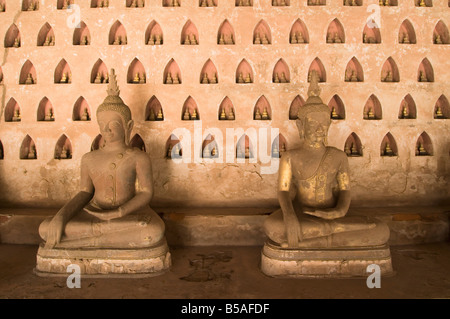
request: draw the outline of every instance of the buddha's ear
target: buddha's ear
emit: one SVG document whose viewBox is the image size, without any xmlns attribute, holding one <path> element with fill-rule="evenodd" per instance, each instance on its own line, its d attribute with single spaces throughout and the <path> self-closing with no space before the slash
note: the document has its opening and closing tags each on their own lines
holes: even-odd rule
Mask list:
<svg viewBox="0 0 450 319">
<path fill-rule="evenodd" d="M 133 130 L 134 125 L 134 121 L 132 120 L 130 120 L 126 125 L 126 130 L 129 132 L 131 132 L 132 128 Z"/>
</svg>

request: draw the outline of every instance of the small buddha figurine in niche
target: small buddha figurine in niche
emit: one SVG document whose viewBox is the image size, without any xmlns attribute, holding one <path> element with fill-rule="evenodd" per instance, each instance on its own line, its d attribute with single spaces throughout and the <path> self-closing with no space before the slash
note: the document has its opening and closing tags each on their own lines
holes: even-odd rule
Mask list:
<svg viewBox="0 0 450 319">
<path fill-rule="evenodd" d="M 428 79 L 424 71 L 420 71 L 419 74 L 419 82 L 428 82 Z"/>
<path fill-rule="evenodd" d="M 245 83 L 243 76 L 243 74 L 241 71 L 239 74 L 238 81 L 236 82 L 241 83 Z"/>
<path fill-rule="evenodd" d="M 27 76 L 27 78 L 25 82 L 26 86 L 27 85 L 35 84 L 35 82 L 31 73 L 30 72 Z"/>
<path fill-rule="evenodd" d="M 311 85 L 308 91 L 308 99 L 304 106 L 299 109 L 297 122 L 296 122 L 302 142 L 300 148 L 285 151 L 281 159 L 279 170 L 278 197 L 281 208 L 267 218 L 264 225 L 265 231 L 271 246 L 278 250 L 308 248 L 366 247 L 386 244 L 389 237 L 389 228 L 385 225 L 369 218 L 356 216 L 346 217 L 351 201 L 349 171 L 347 155 L 344 151 L 326 145 L 327 134 L 331 123 L 328 106 L 323 103 L 319 96 L 318 76 L 316 72 L 312 71 Z M 295 200 L 291 199 L 290 192 L 295 189 Z"/>
<path fill-rule="evenodd" d="M 55 120 L 53 111 L 52 107 L 51 109 L 50 107 L 45 115 L 44 121 L 53 121 Z"/>
<path fill-rule="evenodd" d="M 441 37 L 438 33 L 435 38 L 435 44 L 443 44 L 442 39 L 441 41 Z"/>
<path fill-rule="evenodd" d="M 436 108 L 435 117 L 439 119 L 440 119 L 444 118 L 443 111 L 442 113 L 442 108 L 438 105 Z"/>
<path fill-rule="evenodd" d="M 15 48 L 19 48 L 20 46 L 20 38 L 18 37 L 14 39 L 14 42 L 13 47 Z"/>
<path fill-rule="evenodd" d="M 163 120 L 163 116 L 162 109 L 159 109 L 158 113 L 157 114 L 156 119 L 157 121 L 161 121 Z"/>
<path fill-rule="evenodd" d="M 136 148 L 132 148 L 129 141 L 134 122 L 131 117 L 131 111 L 120 98 L 115 73 L 111 69 L 111 82 L 108 89 L 108 96 L 97 110 L 97 118 L 101 133 L 105 141 L 104 147 L 84 155 L 81 161 L 81 177 L 79 193 L 63 206 L 53 218 L 46 219 L 39 227 L 39 234 L 45 242 L 44 250 L 55 249 L 73 249 L 77 250 L 86 248 L 109 249 L 133 249 L 153 247 L 161 247 L 165 244 L 163 220 L 148 206 L 153 196 L 153 187 L 151 161 L 147 154 Z"/>
<path fill-rule="evenodd" d="M 34 144 L 33 144 L 31 145 L 30 146 L 29 151 L 27 155 L 27 158 L 30 159 L 35 159 L 37 158 L 36 153 L 36 148 Z"/>
<path fill-rule="evenodd" d="M 249 73 L 247 73 L 247 75 L 244 81 L 246 83 L 252 83 L 251 77 Z"/>
<path fill-rule="evenodd" d="M 84 108 L 83 112 L 80 118 L 81 121 L 89 121 L 90 119 L 90 118 L 87 108 Z"/>
<path fill-rule="evenodd" d="M 21 120 L 21 116 L 19 108 L 18 110 L 17 108 L 14 112 L 14 114 L 12 118 L 12 121 L 15 122 L 20 122 Z"/>
<path fill-rule="evenodd" d="M 231 107 L 227 117 L 228 120 L 235 120 L 235 118 L 234 111 Z"/>
<path fill-rule="evenodd" d="M 384 156 L 393 156 L 394 154 L 394 153 L 391 147 L 390 148 L 390 143 L 388 142 L 387 141 L 384 149 Z"/>
</svg>

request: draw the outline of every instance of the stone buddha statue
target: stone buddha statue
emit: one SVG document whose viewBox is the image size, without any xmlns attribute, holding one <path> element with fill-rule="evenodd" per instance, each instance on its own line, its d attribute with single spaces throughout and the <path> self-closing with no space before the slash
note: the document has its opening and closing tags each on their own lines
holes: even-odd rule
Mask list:
<svg viewBox="0 0 450 319">
<path fill-rule="evenodd" d="M 104 147 L 83 155 L 81 162 L 81 170 L 80 191 L 51 218 L 44 221 L 39 228 L 39 234 L 46 243 L 39 248 L 37 270 L 47 272 L 59 272 L 59 268 L 55 270 L 50 264 L 51 260 L 59 256 L 58 251 L 77 259 L 84 259 L 78 255 L 84 249 L 89 250 L 91 255 L 94 248 L 105 259 L 115 255 L 115 250 L 121 251 L 119 260 L 128 260 L 131 266 L 124 266 L 118 271 L 117 264 L 121 262 L 116 260 L 110 263 L 116 265 L 116 270 L 105 269 L 104 265 L 98 269 L 93 270 L 86 266 L 86 273 L 127 273 L 152 272 L 170 267 L 170 257 L 165 239 L 165 224 L 149 204 L 153 196 L 152 168 L 150 158 L 144 151 L 130 146 L 130 136 L 133 126 L 130 109 L 124 103 L 120 97 L 115 75 L 112 69 L 108 91 L 108 96 L 96 111 L 100 131 L 105 141 Z M 158 267 L 132 264 L 135 258 L 142 260 L 142 253 L 147 259 L 160 258 Z M 151 255 L 157 251 L 157 256 Z"/>
<path fill-rule="evenodd" d="M 345 152 L 327 145 L 327 135 L 331 122 L 329 109 L 319 97 L 320 92 L 318 74 L 313 70 L 307 103 L 299 109 L 297 125 L 302 143 L 299 148 L 287 151 L 283 155 L 280 160 L 278 190 L 278 198 L 281 208 L 270 215 L 263 224 L 268 239 L 263 250 L 262 270 L 269 275 L 282 275 L 288 272 L 292 275 L 304 274 L 305 269 L 287 267 L 288 271 L 279 266 L 291 256 L 294 261 L 307 260 L 311 255 L 309 250 L 339 250 L 341 255 L 346 250 L 384 246 L 384 253 L 390 257 L 389 249 L 385 247 L 390 235 L 389 228 L 382 222 L 363 216 L 346 216 L 351 200 L 348 159 Z M 353 254 L 349 252 L 350 256 L 343 255 L 342 261 L 348 259 Z"/>
</svg>

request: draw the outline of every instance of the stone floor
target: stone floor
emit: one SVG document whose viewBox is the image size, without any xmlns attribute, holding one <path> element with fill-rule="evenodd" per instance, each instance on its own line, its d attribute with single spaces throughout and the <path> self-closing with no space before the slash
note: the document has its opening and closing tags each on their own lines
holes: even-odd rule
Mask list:
<svg viewBox="0 0 450 319">
<path fill-rule="evenodd" d="M 87 278 L 81 279 L 81 289 L 69 289 L 66 284 L 66 278 L 41 278 L 33 274 L 37 246 L 0 244 L 0 298 L 5 299 L 17 298 L 68 299 L 79 298 L 84 299 L 109 298 L 158 299 L 289 299 L 318 298 L 322 299 L 339 298 L 368 298 L 372 299 L 389 298 L 450 298 L 450 241 L 441 243 L 391 247 L 393 266 L 396 272 L 394 277 L 381 278 L 381 288 L 368 289 L 365 279 L 276 279 L 267 277 L 258 270 L 261 247 L 256 246 L 242 247 L 171 247 L 173 266 L 170 272 L 158 277 L 139 279 L 95 279 Z"/>
</svg>

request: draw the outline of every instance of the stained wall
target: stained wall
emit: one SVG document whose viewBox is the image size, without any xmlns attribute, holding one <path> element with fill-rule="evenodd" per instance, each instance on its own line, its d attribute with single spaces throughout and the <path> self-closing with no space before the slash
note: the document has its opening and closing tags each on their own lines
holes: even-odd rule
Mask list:
<svg viewBox="0 0 450 319">
<path fill-rule="evenodd" d="M 139 134 L 153 163 L 155 193 L 154 206 L 187 206 L 260 207 L 276 205 L 277 174 L 263 174 L 261 168 L 270 165 L 261 161 L 237 163 L 236 146 L 244 131 L 253 128 L 257 132 L 276 127 L 286 140 L 286 149 L 296 148 L 300 142 L 295 121 L 289 118 L 291 105 L 298 95 L 306 101 L 309 67 L 321 69 L 326 78 L 321 84 L 323 101 L 327 104 L 337 95 L 345 112 L 345 119 L 334 119 L 329 134 L 329 144 L 343 150 L 348 137 L 353 133 L 357 135 L 362 156 L 349 156 L 354 206 L 433 205 L 449 201 L 450 160 L 449 119 L 436 118 L 436 103 L 440 105 L 444 117 L 449 117 L 450 45 L 434 43 L 437 28 L 447 44 L 450 22 L 450 7 L 447 1 L 432 1 L 432 7 L 418 7 L 413 0 L 402 0 L 397 6 L 377 7 L 378 1 L 363 0 L 361 6 L 343 6 L 344 1 L 327 0 L 325 6 L 308 6 L 306 0 L 290 0 L 288 6 L 273 6 L 271 0 L 254 0 L 252 7 L 239 7 L 232 1 L 218 0 L 215 7 L 201 7 L 199 0 L 179 0 L 181 7 L 164 7 L 161 0 L 146 0 L 144 7 L 126 8 L 126 0 L 109 0 L 109 8 L 90 8 L 90 1 L 75 1 L 82 21 L 89 30 L 89 45 L 73 45 L 77 11 L 57 10 L 57 0 L 40 0 L 38 11 L 22 11 L 22 1 L 5 0 L 5 12 L 0 12 L 1 109 L 0 130 L 3 157 L 0 161 L 0 202 L 2 206 L 60 206 L 78 191 L 80 157 L 90 150 L 98 133 L 95 111 L 106 96 L 106 84 L 95 84 L 97 62 L 101 59 L 105 66 L 116 70 L 122 98 L 131 109 L 135 123 L 134 134 Z M 207 130 L 212 128 L 223 163 L 195 162 L 192 154 L 191 163 L 178 163 L 166 158 L 168 140 L 172 133 L 180 137 L 185 128 L 192 136 L 191 153 L 200 154 Z M 194 146 L 194 128 L 200 121 L 183 121 L 183 107 L 190 96 L 196 104 L 201 123 L 203 138 Z M 382 43 L 364 43 L 364 31 L 368 17 L 375 17 Z M 163 110 L 164 121 L 146 121 L 146 108 L 153 96 L 157 98 Z M 89 106 L 91 121 L 73 121 L 74 106 L 81 96 Z M 373 94 L 381 107 L 381 119 L 366 119 L 365 105 Z M 162 45 L 146 45 L 146 33 L 156 20 L 162 33 Z M 255 106 L 263 95 L 267 101 L 271 120 L 254 120 Z M 220 105 L 226 97 L 232 102 L 236 120 L 220 121 Z M 40 105 L 45 97 L 50 101 L 54 115 L 54 121 L 38 121 Z M 409 94 L 408 105 L 415 104 L 415 118 L 399 119 L 403 101 Z M 37 159 L 20 159 L 29 152 L 22 146 L 27 135 L 35 142 Z M 7 122 L 12 112 L 7 108 L 12 98 L 20 107 L 21 122 Z M 222 30 L 234 33 L 234 44 L 220 45 L 220 29 L 225 20 L 229 23 Z M 38 36 L 48 23 L 54 34 L 54 45 L 39 46 L 47 39 Z M 252 83 L 238 83 L 239 66 L 244 59 L 248 63 L 242 73 L 252 72 Z M 380 156 L 386 145 L 382 143 L 389 132 L 397 156 Z M 71 159 L 57 159 L 64 141 L 59 140 L 64 134 L 69 140 Z M 181 84 L 166 84 L 165 71 L 179 69 Z M 303 37 L 308 43 L 290 44 L 292 27 L 304 33 Z M 361 82 L 346 81 L 347 68 L 351 60 Z M 110 30 L 126 33 L 127 45 L 110 45 L 116 39 Z M 419 138 L 425 131 L 426 137 L 422 144 L 428 148 L 429 156 L 417 156 Z M 217 84 L 201 84 L 204 71 L 217 74 Z M 17 37 L 17 33 L 7 32 L 14 23 L 20 33 L 20 47 L 5 48 Z M 33 85 L 20 84 L 31 70 L 31 63 L 38 81 Z M 184 45 L 185 32 L 197 34 L 198 45 Z M 229 152 L 233 162 L 228 164 L 223 156 L 226 152 L 225 142 L 220 142 L 220 132 L 231 145 Z M 143 84 L 127 83 L 134 79 L 133 73 L 145 71 L 146 77 Z M 287 75 L 290 83 L 274 83 L 274 71 Z M 270 44 L 253 44 L 257 34 L 266 33 Z M 398 82 L 382 82 L 387 70 L 393 70 Z M 328 31 L 340 37 L 346 43 L 328 43 Z M 70 70 L 71 83 L 54 83 L 61 80 L 61 73 Z M 188 135 L 185 130 L 183 152 L 184 157 L 189 155 Z M 252 151 L 258 153 L 259 138 L 251 137 Z M 412 25 L 412 43 L 401 43 Z M 227 129 L 244 130 L 227 139 Z M 269 147 L 277 135 L 270 135 L 264 144 Z M 431 82 L 419 82 L 421 70 Z"/>
</svg>

